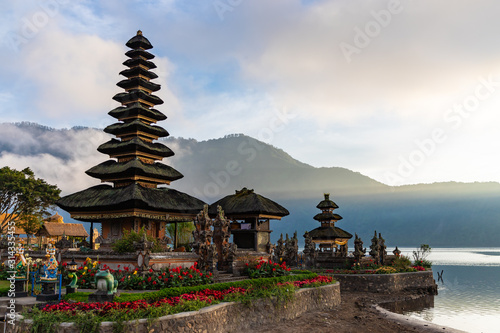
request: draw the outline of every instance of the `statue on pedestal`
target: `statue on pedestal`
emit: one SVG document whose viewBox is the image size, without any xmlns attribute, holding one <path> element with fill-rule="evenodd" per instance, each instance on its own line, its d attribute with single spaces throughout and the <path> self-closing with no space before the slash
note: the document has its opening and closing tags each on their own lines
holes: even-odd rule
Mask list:
<svg viewBox="0 0 500 333">
<path fill-rule="evenodd" d="M 55 257 L 56 251 L 56 249 L 52 243 L 47 244 L 46 253 L 46 261 L 43 266 L 44 274 L 45 275 L 40 278 L 42 280 L 56 280 L 56 278 L 58 267 L 58 263 Z"/>
</svg>

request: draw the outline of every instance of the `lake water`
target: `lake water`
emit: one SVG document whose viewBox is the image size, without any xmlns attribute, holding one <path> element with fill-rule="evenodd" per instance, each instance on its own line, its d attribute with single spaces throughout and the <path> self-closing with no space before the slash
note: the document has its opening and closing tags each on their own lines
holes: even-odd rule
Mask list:
<svg viewBox="0 0 500 333">
<path fill-rule="evenodd" d="M 405 315 L 473 333 L 500 332 L 500 248 L 433 248 L 431 254 L 428 259 L 433 262 L 434 277 L 438 285 L 439 294 L 434 299 L 434 307 L 408 313 Z M 411 256 L 412 248 L 401 248 L 403 254 Z M 438 281 L 437 272 L 443 271 L 443 281 Z"/>
</svg>

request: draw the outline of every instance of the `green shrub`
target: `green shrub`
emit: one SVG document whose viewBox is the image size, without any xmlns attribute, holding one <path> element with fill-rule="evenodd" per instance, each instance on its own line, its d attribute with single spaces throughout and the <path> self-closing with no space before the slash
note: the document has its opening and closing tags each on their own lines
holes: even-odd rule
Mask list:
<svg viewBox="0 0 500 333">
<path fill-rule="evenodd" d="M 159 241 L 160 240 L 148 235 L 147 236 L 143 226 L 137 233 L 133 230 L 123 230 L 123 237 L 115 242 L 112 247 L 113 250 L 118 253 L 124 253 L 135 252 L 135 248 L 133 244 L 135 242 L 140 242 L 143 238 L 146 234 L 146 238 L 149 242 L 153 242 L 153 246 L 150 252 L 161 252 L 164 250 Z"/>
<path fill-rule="evenodd" d="M 398 271 L 405 271 L 410 268 L 412 264 L 410 258 L 406 256 L 402 255 L 397 257 L 393 260 L 392 266 Z"/>
</svg>

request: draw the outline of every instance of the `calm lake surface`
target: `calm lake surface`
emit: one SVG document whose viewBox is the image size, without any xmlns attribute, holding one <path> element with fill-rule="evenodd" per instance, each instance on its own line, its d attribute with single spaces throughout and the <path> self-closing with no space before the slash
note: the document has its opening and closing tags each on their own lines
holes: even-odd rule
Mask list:
<svg viewBox="0 0 500 333">
<path fill-rule="evenodd" d="M 404 314 L 409 316 L 473 333 L 500 332 L 500 248 L 433 248 L 431 254 L 428 258 L 433 264 L 434 277 L 438 285 L 439 294 L 434 298 L 434 307 Z M 414 248 L 401 248 L 403 254 L 408 255 L 412 258 L 411 254 Z M 437 272 L 443 271 L 443 281 L 438 281 Z"/>
</svg>

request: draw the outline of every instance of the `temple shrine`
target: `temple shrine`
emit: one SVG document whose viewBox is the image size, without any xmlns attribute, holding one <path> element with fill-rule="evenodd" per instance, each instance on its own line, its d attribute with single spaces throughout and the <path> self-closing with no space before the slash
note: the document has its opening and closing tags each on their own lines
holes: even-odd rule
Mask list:
<svg viewBox="0 0 500 333">
<path fill-rule="evenodd" d="M 241 190 L 236 190 L 235 194 L 227 196 L 209 206 L 209 212 L 210 216 L 216 216 L 217 212 L 217 206 L 220 206 L 229 220 L 231 220 L 231 233 L 233 237 L 233 241 L 237 246 L 239 250 L 251 250 L 259 252 L 271 252 L 270 233 L 270 220 L 274 219 L 279 221 L 283 217 L 289 215 L 289 211 L 277 203 L 256 193 L 251 189 L 244 188 Z"/>
<path fill-rule="evenodd" d="M 337 204 L 330 199 L 328 193 L 325 193 L 323 199 L 316 207 L 322 211 L 313 217 L 314 219 L 321 223 L 321 226 L 308 232 L 308 234 L 313 244 L 317 244 L 320 250 L 326 252 L 334 252 L 338 256 L 343 257 L 347 256 L 348 240 L 352 238 L 352 235 L 342 229 L 335 226 L 335 223 L 343 218 L 339 215 L 334 213 L 333 211 L 338 208 Z"/>
<path fill-rule="evenodd" d="M 157 66 L 151 61 L 155 56 L 146 50 L 153 48 L 149 40 L 139 32 L 125 44 L 131 49 L 124 54 L 129 58 L 123 63 L 127 68 L 119 73 L 126 78 L 116 84 L 126 91 L 117 94 L 112 98 L 122 105 L 107 113 L 119 121 L 103 129 L 116 137 L 98 147 L 99 152 L 109 155 L 111 159 L 91 168 L 85 172 L 90 176 L 99 179 L 104 183 L 112 183 L 94 186 L 79 192 L 61 198 L 56 204 L 70 213 L 72 218 L 81 221 L 102 223 L 101 247 L 109 246 L 113 241 L 122 237 L 124 230 L 140 230 L 143 226 L 149 235 L 162 240 L 165 236 L 165 224 L 190 221 L 203 209 L 204 202 L 187 194 L 167 187 L 170 183 L 183 177 L 181 173 L 166 164 L 161 163 L 162 159 L 173 156 L 174 152 L 156 139 L 170 135 L 165 129 L 154 124 L 167 118 L 162 112 L 158 111 L 154 107 L 164 102 L 152 93 L 159 91 L 161 86 L 151 81 L 158 77 L 152 70 Z"/>
</svg>

